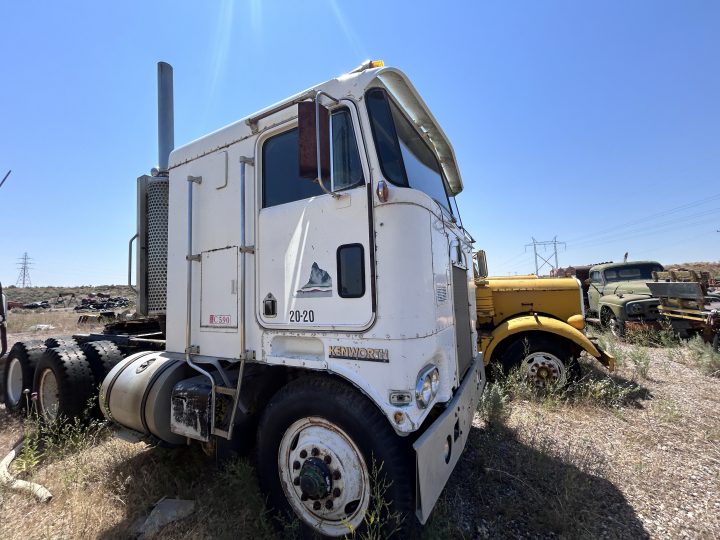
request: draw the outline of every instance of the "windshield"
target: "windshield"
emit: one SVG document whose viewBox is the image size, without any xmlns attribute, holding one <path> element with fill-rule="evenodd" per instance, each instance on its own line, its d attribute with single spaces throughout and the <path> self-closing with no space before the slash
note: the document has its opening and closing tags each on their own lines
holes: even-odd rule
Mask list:
<svg viewBox="0 0 720 540">
<path fill-rule="evenodd" d="M 441 168 L 435 154 L 429 145 L 383 89 L 372 89 L 367 92 L 366 97 L 376 148 L 384 176 L 394 184 L 419 190 L 431 197 L 452 215 L 446 187 Z"/>
<path fill-rule="evenodd" d="M 642 265 L 622 267 L 605 270 L 604 274 L 606 282 L 633 280 L 648 280 L 652 279 L 652 271 L 661 271 L 663 270 L 662 266 L 655 264 L 648 264 L 646 265 Z"/>
</svg>

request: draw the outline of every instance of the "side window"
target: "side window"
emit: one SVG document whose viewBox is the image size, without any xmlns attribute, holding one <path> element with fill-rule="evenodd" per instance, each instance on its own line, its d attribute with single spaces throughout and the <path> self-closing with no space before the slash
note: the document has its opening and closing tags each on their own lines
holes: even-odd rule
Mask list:
<svg viewBox="0 0 720 540">
<path fill-rule="evenodd" d="M 298 146 L 298 129 L 296 128 L 270 138 L 263 144 L 262 157 L 262 207 L 266 208 L 324 194 L 318 183 L 299 177 Z"/>
<path fill-rule="evenodd" d="M 597 283 L 601 282 L 600 281 L 600 273 L 599 271 L 595 271 L 593 272 L 592 272 L 590 277 L 592 282 Z"/>
<path fill-rule="evenodd" d="M 359 298 L 364 296 L 365 290 L 364 257 L 364 247 L 360 244 L 348 244 L 338 247 L 337 254 L 338 290 L 339 296 L 343 298 Z"/>
<path fill-rule="evenodd" d="M 363 174 L 350 112 L 346 109 L 342 109 L 332 114 L 332 123 L 331 127 L 332 139 L 331 145 L 332 151 L 332 184 L 333 190 L 340 190 L 352 187 L 364 183 Z"/>
<path fill-rule="evenodd" d="M 263 144 L 262 157 L 262 207 L 266 208 L 325 194 L 316 182 L 299 177 L 298 150 L 298 129 L 295 128 L 270 138 Z M 347 109 L 342 109 L 332 114 L 332 159 L 333 163 L 332 184 L 334 190 L 341 190 L 364 183 L 363 174 L 351 116 Z"/>
</svg>

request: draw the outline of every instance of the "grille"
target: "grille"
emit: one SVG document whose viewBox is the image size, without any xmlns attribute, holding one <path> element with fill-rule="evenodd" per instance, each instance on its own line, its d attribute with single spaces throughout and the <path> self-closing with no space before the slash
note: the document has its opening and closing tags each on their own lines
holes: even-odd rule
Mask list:
<svg viewBox="0 0 720 540">
<path fill-rule="evenodd" d="M 452 270 L 454 307 L 456 328 L 456 349 L 459 375 L 462 380 L 472 361 L 472 351 L 471 328 L 469 309 L 469 291 L 468 286 L 467 271 L 453 265 Z"/>
<path fill-rule="evenodd" d="M 164 312 L 166 307 L 168 235 L 168 180 L 155 180 L 148 183 L 146 203 L 147 217 L 147 297 L 148 313 Z"/>
</svg>

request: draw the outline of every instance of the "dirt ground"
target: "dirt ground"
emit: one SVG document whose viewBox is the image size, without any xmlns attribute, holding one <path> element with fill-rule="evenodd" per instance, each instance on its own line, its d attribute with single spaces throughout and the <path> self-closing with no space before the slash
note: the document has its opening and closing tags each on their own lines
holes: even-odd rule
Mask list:
<svg viewBox="0 0 720 540">
<path fill-rule="evenodd" d="M 720 530 L 720 380 L 701 373 L 686 362 L 676 349 L 650 348 L 642 377 L 628 361 L 609 379 L 603 369 L 588 363 L 583 370 L 600 386 L 628 389 L 621 401 L 610 403 L 591 398 L 581 400 L 514 396 L 500 404 L 500 422 L 479 411 L 465 451 L 421 537 L 432 538 L 719 538 Z M 27 495 L 0 487 L 0 539 L 64 538 L 129 538 L 133 526 L 162 496 L 195 499 L 198 507 L 193 516 L 164 528 L 161 538 L 278 538 L 293 536 L 293 525 L 278 533 L 258 491 L 251 455 L 221 471 L 198 447 L 172 450 L 121 441 L 102 429 L 89 439 L 43 455 L 41 449 L 14 463 L 14 473 L 45 485 L 55 496 L 48 504 L 37 503 Z M 23 435 L 22 419 L 9 415 L 0 405 L 0 459 Z M 617 349 L 629 353 L 635 346 L 624 344 Z M 10 335 L 11 342 L 31 335 Z M 70 321 L 63 331 L 73 332 Z"/>
</svg>

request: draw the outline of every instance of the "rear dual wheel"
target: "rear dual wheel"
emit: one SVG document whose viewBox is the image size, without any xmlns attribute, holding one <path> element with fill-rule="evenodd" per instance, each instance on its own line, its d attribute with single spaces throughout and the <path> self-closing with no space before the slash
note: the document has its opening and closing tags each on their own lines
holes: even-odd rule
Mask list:
<svg viewBox="0 0 720 540">
<path fill-rule="evenodd" d="M 5 361 L 5 367 L 3 375 L 4 401 L 8 411 L 15 412 L 26 410 L 28 404 L 29 396 L 25 396 L 25 390 L 33 390 L 33 379 L 36 366 L 44 350 L 44 345 L 41 341 L 16 342 Z"/>
<path fill-rule="evenodd" d="M 34 377 L 34 387 L 37 393 L 38 401 L 38 411 L 45 420 L 52 422 L 62 417 L 66 418 L 81 417 L 89 406 L 96 387 L 93 375 L 90 366 L 81 350 L 77 347 L 59 347 L 45 350 L 36 367 Z"/>
</svg>

